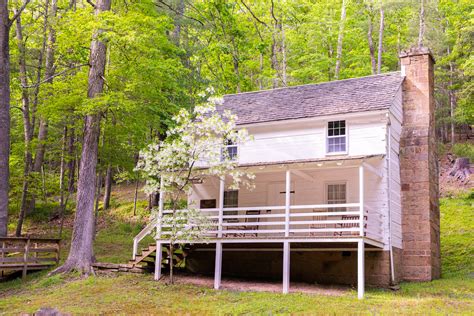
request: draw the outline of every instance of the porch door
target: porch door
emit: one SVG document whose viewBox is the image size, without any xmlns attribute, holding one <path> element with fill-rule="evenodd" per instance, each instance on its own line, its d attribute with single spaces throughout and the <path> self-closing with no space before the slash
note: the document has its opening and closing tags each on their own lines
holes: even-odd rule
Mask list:
<svg viewBox="0 0 474 316">
<path fill-rule="evenodd" d="M 273 182 L 268 184 L 267 199 L 267 205 L 272 206 L 285 206 L 286 200 L 286 195 L 285 191 L 286 187 L 286 182 Z M 276 222 L 277 221 L 281 221 L 282 225 L 274 225 L 262 227 L 262 229 L 272 229 L 279 230 L 284 229 L 284 217 L 277 218 L 269 218 L 264 220 Z M 295 199 L 294 182 L 292 182 L 290 188 L 291 192 L 290 197 L 290 204 L 294 204 Z M 269 214 L 281 214 L 285 213 L 285 209 L 281 210 L 267 210 L 266 213 Z M 267 236 L 277 236 L 274 234 L 270 234 Z"/>
<path fill-rule="evenodd" d="M 267 205 L 272 206 L 285 206 L 286 200 L 286 183 L 284 182 L 272 182 L 268 184 L 267 199 Z M 294 186 L 294 182 L 291 182 L 290 191 L 290 204 L 294 204 L 295 195 Z"/>
</svg>

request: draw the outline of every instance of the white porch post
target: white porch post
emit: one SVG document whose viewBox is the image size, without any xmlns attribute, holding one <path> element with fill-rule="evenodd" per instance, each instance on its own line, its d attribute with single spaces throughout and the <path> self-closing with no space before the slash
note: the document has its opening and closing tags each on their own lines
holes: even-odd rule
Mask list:
<svg viewBox="0 0 474 316">
<path fill-rule="evenodd" d="M 289 291 L 290 277 L 290 244 L 288 241 L 284 241 L 283 246 L 283 288 L 282 292 L 286 295 Z"/>
<path fill-rule="evenodd" d="M 162 175 L 160 181 L 159 202 L 158 207 L 159 205 L 158 217 L 154 220 L 156 220 L 156 236 L 155 238 L 156 246 L 155 269 L 154 280 L 160 280 L 162 273 L 161 274 L 162 251 L 161 249 L 162 243 L 158 241 L 161 239 L 161 219 L 163 215 L 164 203 L 164 193 L 163 176 Z"/>
<path fill-rule="evenodd" d="M 218 238 L 221 238 L 222 236 L 223 213 L 224 203 L 225 180 L 224 178 L 223 178 L 220 179 L 219 194 L 219 209 L 218 228 Z"/>
<path fill-rule="evenodd" d="M 290 223 L 290 211 L 291 191 L 291 174 L 290 170 L 286 170 L 286 175 L 285 202 L 285 237 L 289 237 Z"/>
<path fill-rule="evenodd" d="M 154 280 L 158 281 L 161 277 L 162 275 L 161 271 L 162 253 L 162 243 L 157 241 L 156 246 L 156 252 L 155 265 Z"/>
<path fill-rule="evenodd" d="M 214 289 L 219 289 L 221 284 L 222 262 L 222 243 L 219 239 L 216 243 L 215 264 Z M 218 238 L 222 238 L 223 233 L 222 232 L 223 217 L 224 199 L 225 183 L 225 179 L 221 177 L 220 181 L 219 192 L 219 208 L 218 231 Z"/>
<path fill-rule="evenodd" d="M 164 191 L 163 176 L 161 176 L 160 181 L 160 185 L 158 211 L 158 216 L 156 219 L 156 227 L 157 231 L 156 238 L 157 239 L 161 238 L 161 219 L 163 215 L 164 207 Z"/>
<path fill-rule="evenodd" d="M 362 165 L 360 166 L 359 167 L 359 214 L 360 212 L 359 220 L 360 236 L 364 238 L 364 166 Z"/>
<path fill-rule="evenodd" d="M 219 289 L 221 284 L 222 261 L 222 242 L 217 240 L 216 244 L 216 248 L 215 265 L 215 270 L 214 285 L 214 289 Z"/>
<path fill-rule="evenodd" d="M 365 271 L 364 264 L 365 249 L 364 240 L 362 239 L 358 241 L 358 293 L 358 299 L 363 299 L 364 295 L 365 287 Z"/>
</svg>

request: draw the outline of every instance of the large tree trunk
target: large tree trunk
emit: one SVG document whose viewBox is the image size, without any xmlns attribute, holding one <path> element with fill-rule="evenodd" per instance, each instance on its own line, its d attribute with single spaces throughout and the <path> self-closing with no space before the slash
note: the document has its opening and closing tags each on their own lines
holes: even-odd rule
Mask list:
<svg viewBox="0 0 474 316">
<path fill-rule="evenodd" d="M 16 21 L 16 36 L 19 53 L 19 72 L 20 82 L 22 86 L 21 92 L 23 125 L 24 137 L 24 159 L 23 180 L 21 200 L 20 210 L 16 232 L 17 237 L 21 236 L 22 227 L 25 216 L 27 212 L 28 205 L 28 201 L 29 177 L 32 166 L 31 141 L 32 139 L 32 128 L 30 118 L 30 102 L 28 90 L 28 83 L 27 78 L 28 78 L 26 66 L 26 59 L 25 61 L 26 50 L 23 39 L 21 17 L 18 17 Z M 16 15 L 18 10 L 13 10 Z"/>
<path fill-rule="evenodd" d="M 380 14 L 380 19 L 378 45 L 378 54 L 377 73 L 379 74 L 381 73 L 382 63 L 383 44 L 384 24 L 384 10 L 381 3 Z"/>
<path fill-rule="evenodd" d="M 0 0 L 0 238 L 7 235 L 9 191 L 9 163 L 10 141 L 10 70 L 9 47 L 9 28 L 8 0 Z"/>
<path fill-rule="evenodd" d="M 342 50 L 343 42 L 344 30 L 346 15 L 346 0 L 342 1 L 341 11 L 341 15 L 339 27 L 339 32 L 338 36 L 337 47 L 335 73 L 335 80 L 339 79 L 340 70 L 341 68 Z"/>
<path fill-rule="evenodd" d="M 93 253 L 94 225 L 94 203 L 96 176 L 96 171 L 98 152 L 98 146 L 100 130 L 100 113 L 96 114 L 90 114 L 85 117 L 85 124 L 84 135 L 80 165 L 76 203 L 76 210 L 73 233 L 69 255 L 64 265 L 55 270 L 54 273 L 76 270 L 86 275 L 93 273 L 92 263 L 94 257 Z M 94 98 L 103 92 L 106 60 L 106 44 L 98 39 L 102 30 L 98 30 L 94 35 L 91 44 L 89 61 L 90 67 L 88 81 L 88 98 Z M 102 12 L 110 10 L 111 4 L 111 0 L 98 0 L 95 6 L 95 15 L 99 15 Z"/>
<path fill-rule="evenodd" d="M 112 167 L 109 165 L 107 168 L 105 178 L 104 196 L 103 201 L 103 209 L 106 210 L 110 207 L 111 192 L 112 182 Z"/>
</svg>

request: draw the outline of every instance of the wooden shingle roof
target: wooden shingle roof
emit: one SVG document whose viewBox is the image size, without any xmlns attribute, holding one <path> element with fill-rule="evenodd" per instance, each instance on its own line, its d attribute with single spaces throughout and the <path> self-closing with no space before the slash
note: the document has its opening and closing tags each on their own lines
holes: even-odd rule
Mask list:
<svg viewBox="0 0 474 316">
<path fill-rule="evenodd" d="M 226 108 L 238 116 L 237 125 L 306 118 L 357 112 L 380 110 L 389 108 L 404 78 L 399 71 L 383 74 L 316 84 L 312 84 L 237 94 L 225 95 L 223 105 L 218 107 L 219 112 Z"/>
</svg>

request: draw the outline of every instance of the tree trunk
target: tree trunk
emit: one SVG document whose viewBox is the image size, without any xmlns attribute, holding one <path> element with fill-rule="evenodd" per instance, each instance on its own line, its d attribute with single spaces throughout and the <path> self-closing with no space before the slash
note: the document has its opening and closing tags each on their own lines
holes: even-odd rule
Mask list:
<svg viewBox="0 0 474 316">
<path fill-rule="evenodd" d="M 38 103 L 38 99 L 40 90 L 40 85 L 42 77 L 43 61 L 46 49 L 48 24 L 49 4 L 49 0 L 45 0 L 44 16 L 43 27 L 43 37 L 41 49 L 40 48 L 38 59 L 38 66 L 36 74 L 36 85 L 34 89 L 33 96 L 33 101 L 31 117 L 32 133 L 33 135 L 36 127 L 36 115 Z"/>
<path fill-rule="evenodd" d="M 346 15 L 346 0 L 342 1 L 341 11 L 341 15 L 339 27 L 339 31 L 337 45 L 336 65 L 335 68 L 335 80 L 339 79 L 339 77 L 341 66 L 342 50 L 343 42 L 344 30 Z"/>
<path fill-rule="evenodd" d="M 281 35 L 282 39 L 281 40 L 282 60 L 282 83 L 285 88 L 287 85 L 287 65 L 286 46 L 286 39 L 284 29 L 282 24 L 280 24 L 281 30 Z"/>
<path fill-rule="evenodd" d="M 56 269 L 53 273 L 68 272 L 74 270 L 86 275 L 93 273 L 92 262 L 94 257 L 93 253 L 94 223 L 94 201 L 96 177 L 96 171 L 98 152 L 98 145 L 100 130 L 100 113 L 98 114 L 90 114 L 85 117 L 85 123 L 84 136 L 81 156 L 76 203 L 76 211 L 71 245 L 69 254 L 64 265 Z M 99 36 L 102 30 L 98 30 L 93 36 L 91 44 L 89 61 L 90 67 L 88 81 L 88 98 L 92 99 L 103 92 L 106 57 L 106 44 L 100 40 Z M 95 16 L 99 15 L 102 12 L 110 10 L 111 4 L 111 0 L 97 0 L 95 7 Z"/>
<path fill-rule="evenodd" d="M 169 262 L 170 272 L 170 284 L 174 284 L 174 266 L 173 261 L 174 247 L 174 243 L 172 242 L 170 242 Z"/>
<path fill-rule="evenodd" d="M 454 115 L 456 105 L 456 101 L 455 94 L 453 88 L 453 82 L 454 66 L 452 61 L 450 61 L 449 64 L 449 87 L 448 92 L 450 108 L 450 117 L 451 139 L 451 145 L 454 145 L 455 141 L 455 124 Z M 447 51 L 448 57 L 450 54 L 450 50 L 449 45 Z"/>
<path fill-rule="evenodd" d="M 50 24 L 47 43 L 46 49 L 45 68 L 45 82 L 52 84 L 55 71 L 54 60 L 55 47 L 56 39 L 56 32 L 52 24 Z M 35 157 L 34 167 L 33 171 L 38 172 L 43 164 L 44 159 L 45 147 L 45 143 L 47 139 L 48 129 L 48 122 L 46 118 L 42 117 L 40 120 L 40 125 L 38 135 L 38 145 Z M 57 0 L 52 0 L 51 10 L 50 15 L 53 20 L 57 16 Z"/>
<path fill-rule="evenodd" d="M 94 231 L 94 239 L 97 232 L 97 223 L 99 212 L 99 202 L 101 193 L 102 181 L 102 173 L 98 171 L 97 188 L 95 202 L 95 209 L 94 214 L 95 212 Z"/>
<path fill-rule="evenodd" d="M 74 193 L 75 175 L 76 162 L 75 155 L 75 129 L 71 127 L 69 134 L 67 147 L 68 147 L 67 153 L 68 155 L 68 191 L 69 195 Z"/>
<path fill-rule="evenodd" d="M 382 6 L 381 5 L 380 12 L 380 22 L 379 29 L 378 48 L 378 54 L 377 73 L 379 74 L 381 73 L 382 63 L 383 44 L 384 24 L 384 10 Z"/>
<path fill-rule="evenodd" d="M 60 214 L 64 208 L 64 184 L 65 164 L 65 160 L 67 141 L 67 126 L 64 126 L 63 131 L 63 135 L 62 146 L 60 164 L 60 175 L 59 182 L 60 200 L 60 204 L 59 206 L 60 210 Z"/>
<path fill-rule="evenodd" d="M 103 209 L 105 210 L 109 209 L 110 205 L 111 194 L 112 180 L 112 168 L 109 164 L 106 171 L 105 182 L 104 194 L 103 205 Z"/>
<path fill-rule="evenodd" d="M 424 4 L 424 0 L 420 0 L 420 5 L 419 22 L 419 26 L 418 45 L 419 47 L 423 46 L 424 35 L 425 31 L 425 15 Z"/>
<path fill-rule="evenodd" d="M 9 190 L 9 163 L 10 141 L 10 68 L 9 45 L 9 32 L 10 28 L 9 23 L 8 0 L 0 0 L 0 87 L 0 237 L 7 236 L 8 216 Z"/>
<path fill-rule="evenodd" d="M 135 217 L 136 215 L 137 202 L 138 196 L 138 191 L 139 183 L 138 178 L 135 183 L 134 201 L 133 214 Z"/>
<path fill-rule="evenodd" d="M 372 36 L 373 30 L 372 12 L 369 12 L 368 19 L 368 29 L 367 36 L 369 48 L 371 62 L 371 66 L 372 74 L 376 74 L 376 64 L 375 53 L 375 49 Z"/>
<path fill-rule="evenodd" d="M 16 18 L 16 37 L 19 54 L 19 74 L 21 86 L 22 112 L 24 132 L 24 159 L 23 180 L 21 200 L 20 211 L 15 235 L 18 237 L 21 236 L 23 222 L 29 205 L 28 201 L 29 175 L 32 168 L 31 139 L 32 141 L 32 128 L 30 118 L 30 101 L 27 87 L 28 85 L 27 77 L 28 78 L 25 59 L 26 51 L 23 39 L 21 17 Z M 13 10 L 16 15 L 18 10 Z"/>
<path fill-rule="evenodd" d="M 175 26 L 172 33 L 172 38 L 176 46 L 180 46 L 181 31 L 182 25 L 182 20 L 184 12 L 185 6 L 184 0 L 178 0 L 174 24 Z"/>
</svg>

